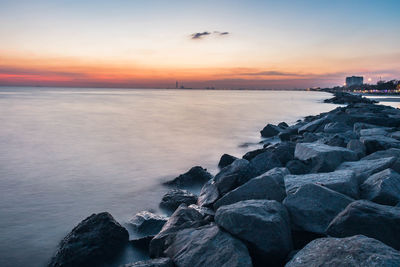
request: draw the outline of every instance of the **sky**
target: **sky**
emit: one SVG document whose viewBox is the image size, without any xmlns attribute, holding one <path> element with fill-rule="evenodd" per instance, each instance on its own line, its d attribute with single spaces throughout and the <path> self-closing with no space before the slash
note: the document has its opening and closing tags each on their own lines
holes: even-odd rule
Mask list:
<svg viewBox="0 0 400 267">
<path fill-rule="evenodd" d="M 365 81 L 374 83 L 380 80 L 400 79 L 400 0 L 282 0 L 278 1 L 226 0 L 179 1 L 171 0 L 54 0 L 42 1 L 0 0 L 0 85 L 99 87 L 156 88 L 174 88 L 176 82 L 187 87 L 286 89 L 343 85 L 345 76 L 357 75 L 364 76 Z"/>
</svg>

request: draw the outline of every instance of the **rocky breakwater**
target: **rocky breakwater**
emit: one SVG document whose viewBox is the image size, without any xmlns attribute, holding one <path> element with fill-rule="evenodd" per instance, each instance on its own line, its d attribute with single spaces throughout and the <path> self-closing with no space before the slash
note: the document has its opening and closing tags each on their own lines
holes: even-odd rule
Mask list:
<svg viewBox="0 0 400 267">
<path fill-rule="evenodd" d="M 349 105 L 315 116 L 310 116 L 290 126 L 283 122 L 278 125 L 267 125 L 260 133 L 265 138 L 258 149 L 247 152 L 241 159 L 224 153 L 219 163 L 220 171 L 214 177 L 201 167 L 195 167 L 166 184 L 174 188 L 163 197 L 160 205 L 168 207 L 173 213 L 170 217 L 163 217 L 147 212 L 138 213 L 131 222 L 139 234 L 148 241 L 142 243 L 152 259 L 129 264 L 125 266 L 176 266 L 180 267 L 213 266 L 374 266 L 400 266 L 400 110 L 387 106 L 377 105 L 363 98 L 339 92 L 331 102 Z M 64 239 L 49 266 L 105 266 L 128 242 L 127 231 L 107 213 L 92 216 L 82 222 Z M 198 197 L 184 189 L 194 183 L 204 184 Z M 280 142 L 271 142 L 270 138 L 279 138 Z"/>
</svg>

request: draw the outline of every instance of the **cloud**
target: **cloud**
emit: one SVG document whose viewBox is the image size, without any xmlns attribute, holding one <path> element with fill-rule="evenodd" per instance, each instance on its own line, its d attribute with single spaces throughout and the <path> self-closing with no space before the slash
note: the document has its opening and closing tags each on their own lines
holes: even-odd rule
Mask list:
<svg viewBox="0 0 400 267">
<path fill-rule="evenodd" d="M 248 76 L 297 76 L 295 77 L 301 76 L 305 76 L 304 74 L 288 72 L 276 71 L 262 71 L 258 72 L 249 72 L 239 73 L 239 75 Z"/>
<path fill-rule="evenodd" d="M 203 37 L 213 35 L 222 36 L 229 35 L 230 33 L 226 31 L 225 32 L 215 31 L 212 32 L 206 31 L 202 32 L 197 32 L 190 35 L 192 40 L 196 40 L 203 39 Z"/>
</svg>

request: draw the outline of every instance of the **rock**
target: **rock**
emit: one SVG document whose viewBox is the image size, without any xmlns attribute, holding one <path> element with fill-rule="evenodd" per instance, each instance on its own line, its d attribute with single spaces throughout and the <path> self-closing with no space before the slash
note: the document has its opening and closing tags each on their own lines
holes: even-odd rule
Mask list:
<svg viewBox="0 0 400 267">
<path fill-rule="evenodd" d="M 286 168 L 290 171 L 291 174 L 304 174 L 309 173 L 311 169 L 310 166 L 309 166 L 303 162 L 295 159 L 290 161 L 286 164 Z"/>
<path fill-rule="evenodd" d="M 242 158 L 249 161 L 258 155 L 265 152 L 267 150 L 264 148 L 260 149 L 258 149 L 251 151 L 247 152 Z"/>
<path fill-rule="evenodd" d="M 155 259 L 152 259 L 144 261 L 139 261 L 134 263 L 126 264 L 119 267 L 174 267 L 174 265 L 173 261 L 169 258 L 159 258 Z"/>
<path fill-rule="evenodd" d="M 278 128 L 279 127 L 283 129 L 290 127 L 289 126 L 286 122 L 282 122 L 278 124 Z"/>
<path fill-rule="evenodd" d="M 396 131 L 396 132 L 391 133 L 389 136 L 395 139 L 400 140 L 400 131 Z"/>
<path fill-rule="evenodd" d="M 320 185 L 310 183 L 302 186 L 293 194 L 288 195 L 283 202 L 289 213 L 291 222 L 294 227 L 293 229 L 297 231 L 306 231 L 320 234 L 324 234 L 327 227 L 337 214 L 346 208 L 346 206 L 354 200 L 347 196 Z"/>
<path fill-rule="evenodd" d="M 370 104 L 377 103 L 375 100 L 371 100 L 360 95 L 354 95 L 349 93 L 343 92 L 334 92 L 334 96 L 333 98 L 324 100 L 325 103 L 344 104 L 364 103 Z"/>
<path fill-rule="evenodd" d="M 215 225 L 208 225 L 195 229 L 186 229 L 179 232 L 170 247 L 166 250 L 166 254 L 173 259 L 174 262 L 177 267 L 197 267 L 210 266 L 233 267 L 252 267 L 252 262 L 249 253 L 245 245 L 240 241 L 228 234 L 222 231 Z"/>
<path fill-rule="evenodd" d="M 298 142 L 305 143 L 311 143 L 316 141 L 320 139 L 319 138 L 316 134 L 307 132 L 305 132 L 302 137 L 302 138 L 298 140 Z"/>
<path fill-rule="evenodd" d="M 161 201 L 160 206 L 160 207 L 171 210 L 175 210 L 177 208 L 182 204 L 184 204 L 188 205 L 197 203 L 197 196 L 193 194 L 186 190 L 176 189 L 172 189 L 164 195 Z"/>
<path fill-rule="evenodd" d="M 366 148 L 364 144 L 360 141 L 355 139 L 351 140 L 347 143 L 347 149 L 354 151 L 357 154 L 358 158 L 361 158 L 365 156 L 366 154 Z"/>
<path fill-rule="evenodd" d="M 239 185 L 239 179 L 244 175 L 244 171 L 249 163 L 247 160 L 242 159 L 238 159 L 228 166 L 222 169 L 221 170 L 214 178 L 214 183 L 217 188 L 220 195 L 222 195 L 231 190 L 235 188 Z"/>
<path fill-rule="evenodd" d="M 248 181 L 248 182 L 229 192 L 217 201 L 214 205 L 215 210 L 219 208 L 220 206 L 232 204 L 240 201 L 254 199 L 260 199 L 275 200 L 281 202 L 286 196 L 284 180 L 285 175 L 289 174 L 289 171 L 285 168 L 275 168 L 259 176 Z"/>
<path fill-rule="evenodd" d="M 149 250 L 149 246 L 150 242 L 154 237 L 156 235 L 147 235 L 147 236 L 136 238 L 133 239 L 129 241 L 129 243 L 134 249 L 138 249 L 146 252 Z"/>
<path fill-rule="evenodd" d="M 174 238 L 176 233 L 184 229 L 194 227 L 198 227 L 204 225 L 203 216 L 197 211 L 195 209 L 189 208 L 186 205 L 182 204 L 171 216 L 167 222 L 166 222 L 161 230 L 151 241 L 149 247 L 149 252 L 151 257 L 161 257 L 165 256 L 164 251 L 171 243 Z"/>
<path fill-rule="evenodd" d="M 327 133 L 342 133 L 352 129 L 351 127 L 341 122 L 330 122 L 332 123 L 327 123 L 324 127 L 324 132 Z"/>
<path fill-rule="evenodd" d="M 279 133 L 278 136 L 282 141 L 290 141 L 290 139 L 298 134 L 298 129 L 303 125 L 301 124 L 297 124 L 286 128 Z"/>
<path fill-rule="evenodd" d="M 400 174 L 390 169 L 386 169 L 382 171 L 377 173 L 376 173 L 368 178 L 360 187 L 361 193 L 361 198 L 370 200 L 377 203 L 385 205 L 390 205 L 395 206 L 400 200 Z"/>
<path fill-rule="evenodd" d="M 358 159 L 356 154 L 352 151 L 341 147 L 336 147 L 318 143 L 297 143 L 295 150 L 295 157 L 300 160 L 305 161 L 310 161 L 312 167 L 311 172 L 327 172 L 332 171 L 344 161 L 354 161 Z"/>
<path fill-rule="evenodd" d="M 112 260 L 116 255 L 120 253 L 122 249 L 128 242 L 129 236 L 128 231 L 117 222 L 114 219 L 108 212 L 102 212 L 104 213 L 93 214 L 78 224 L 61 242 L 58 250 L 56 254 L 51 260 L 48 266 L 58 266 L 56 267 L 67 266 L 75 267 L 84 266 L 99 266 Z"/>
<path fill-rule="evenodd" d="M 381 129 L 388 130 L 389 130 L 389 128 L 376 125 L 366 123 L 356 122 L 353 126 L 353 130 L 356 134 L 360 135 L 360 131 L 364 129 L 383 128 Z"/>
<path fill-rule="evenodd" d="M 281 142 L 266 149 L 267 151 L 271 151 L 279 160 L 283 165 L 286 165 L 287 162 L 294 159 L 294 153 L 296 144 L 293 142 Z"/>
<path fill-rule="evenodd" d="M 345 149 L 347 145 L 345 138 L 342 137 L 338 135 L 334 135 L 334 136 L 327 138 L 327 140 L 323 143 L 330 146 L 344 147 Z"/>
<path fill-rule="evenodd" d="M 289 216 L 285 207 L 279 202 L 272 200 L 246 200 L 229 205 L 223 206 L 218 209 L 215 216 L 216 223 L 231 234 L 248 243 L 249 250 L 255 265 L 264 265 L 268 264 L 269 266 L 282 264 L 287 255 L 292 249 L 292 243 Z"/>
<path fill-rule="evenodd" d="M 189 206 L 189 208 L 194 209 L 198 212 L 203 216 L 203 218 L 207 216 L 214 216 L 215 214 L 214 210 L 211 209 L 206 207 L 199 206 L 195 204 L 193 204 Z"/>
<path fill-rule="evenodd" d="M 367 178 L 373 174 L 383 170 L 389 168 L 396 162 L 396 158 L 392 157 L 388 157 L 390 158 L 382 158 L 374 160 L 363 160 L 365 159 L 355 162 L 345 162 L 340 165 L 336 170 L 350 170 L 354 172 L 359 184 L 363 183 Z"/>
<path fill-rule="evenodd" d="M 381 150 L 386 150 L 390 148 L 400 148 L 400 141 L 396 139 L 389 137 L 381 135 L 372 135 L 370 136 L 364 136 L 360 137 L 360 141 L 366 146 L 366 153 L 369 154 Z"/>
<path fill-rule="evenodd" d="M 134 218 L 129 221 L 129 225 L 138 233 L 142 236 L 153 236 L 157 234 L 161 229 L 168 219 L 167 217 L 159 215 L 147 211 L 143 211 L 138 213 L 134 216 Z"/>
<path fill-rule="evenodd" d="M 212 206 L 215 201 L 219 198 L 219 193 L 214 181 L 212 180 L 211 180 L 205 184 L 202 188 L 200 194 L 198 198 L 197 205 L 204 207 L 208 207 Z"/>
<path fill-rule="evenodd" d="M 223 154 L 221 157 L 219 162 L 218 165 L 219 168 L 223 168 L 229 165 L 238 158 L 235 157 L 228 154 Z"/>
<path fill-rule="evenodd" d="M 230 191 L 238 186 L 243 184 L 249 180 L 264 173 L 273 168 L 278 167 L 282 167 L 282 164 L 278 158 L 273 152 L 267 151 L 256 156 L 244 167 L 242 171 L 242 175 L 238 176 L 236 186 L 229 188 L 231 189 L 223 193 Z"/>
<path fill-rule="evenodd" d="M 326 116 L 312 121 L 303 126 L 298 129 L 298 133 L 301 134 L 302 134 L 306 132 L 313 132 L 320 128 L 320 127 L 324 127 L 327 123 L 331 122 L 329 118 Z"/>
<path fill-rule="evenodd" d="M 198 185 L 202 185 L 209 180 L 213 178 L 211 174 L 207 172 L 207 170 L 199 166 L 194 166 L 196 167 L 192 167 L 189 171 L 185 173 L 180 175 L 171 181 L 165 182 L 165 184 L 180 187 L 194 186 Z"/>
<path fill-rule="evenodd" d="M 271 124 L 266 124 L 268 125 L 264 127 L 263 130 L 260 131 L 262 137 L 272 137 L 277 135 L 281 130 L 279 127 Z"/>
<path fill-rule="evenodd" d="M 337 266 L 351 266 L 355 267 L 362 266 L 377 267 L 388 266 L 400 266 L 400 253 L 392 248 L 377 240 L 360 235 L 356 235 L 348 238 L 321 238 L 313 241 L 293 256 L 293 257 L 284 267 L 304 267 Z"/>
<path fill-rule="evenodd" d="M 361 200 L 350 203 L 341 213 L 340 212 L 329 225 L 327 229 L 327 234 L 334 237 L 345 237 L 360 234 L 379 240 L 388 245 L 398 250 L 400 249 L 400 208 L 377 204 L 366 200 Z"/>
<path fill-rule="evenodd" d="M 374 128 L 362 129 L 359 131 L 360 136 L 368 136 L 383 135 L 387 135 L 388 133 L 387 128 L 379 127 L 378 128 Z"/>
<path fill-rule="evenodd" d="M 393 157 L 398 158 L 400 157 L 400 149 L 394 148 L 390 148 L 390 149 L 378 151 L 371 154 L 363 158 L 363 160 L 369 160 L 385 158 Z"/>
<path fill-rule="evenodd" d="M 358 198 L 358 181 L 356 176 L 355 178 L 354 172 L 350 170 L 343 170 L 327 173 L 317 173 L 301 175 L 288 175 L 284 177 L 286 192 L 288 195 L 294 193 L 302 186 L 306 184 L 313 183 L 319 184 L 338 192 L 344 194 L 353 198 Z"/>
</svg>

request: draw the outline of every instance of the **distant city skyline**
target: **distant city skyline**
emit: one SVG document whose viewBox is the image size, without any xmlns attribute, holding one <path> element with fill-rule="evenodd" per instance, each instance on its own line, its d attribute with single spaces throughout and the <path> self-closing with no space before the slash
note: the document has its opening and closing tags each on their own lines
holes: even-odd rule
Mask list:
<svg viewBox="0 0 400 267">
<path fill-rule="evenodd" d="M 344 0 L 334 1 L 303 0 L 299 1 L 209 1 L 171 1 L 139 0 L 91 1 L 65 0 L 43 1 L 0 0 L 0 85 L 99 87 L 175 88 L 177 83 L 189 87 L 286 89 L 343 85 L 346 76 L 363 76 L 366 83 L 375 83 L 380 79 L 387 80 L 400 78 L 400 18 L 397 13 L 400 8 L 400 1 L 395 0 L 379 1 Z"/>
</svg>

